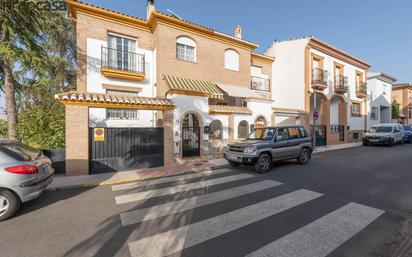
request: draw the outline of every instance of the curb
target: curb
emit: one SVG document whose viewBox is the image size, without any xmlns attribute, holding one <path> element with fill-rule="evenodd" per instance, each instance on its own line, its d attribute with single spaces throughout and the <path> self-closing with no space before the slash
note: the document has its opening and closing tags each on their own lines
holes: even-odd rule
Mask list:
<svg viewBox="0 0 412 257">
<path fill-rule="evenodd" d="M 43 192 L 52 192 L 77 189 L 92 188 L 102 186 L 112 185 L 130 182 L 141 181 L 149 180 L 154 179 L 166 177 L 170 177 L 174 176 L 181 175 L 188 173 L 194 173 L 198 171 L 195 171 L 201 167 L 195 167 L 188 170 L 182 172 L 178 174 L 163 175 L 155 176 L 149 176 L 137 178 L 121 179 L 115 180 L 111 180 L 98 183 L 90 183 L 74 185 L 62 186 L 50 188 L 46 188 Z M 206 170 L 216 170 L 230 167 L 227 163 L 223 165 L 219 165 L 206 168 L 208 169 Z"/>
<path fill-rule="evenodd" d="M 362 146 L 361 144 L 359 145 L 354 145 L 341 148 L 330 148 L 321 150 L 317 150 L 315 149 L 312 154 L 316 154 L 323 153 L 330 151 L 335 151 L 348 149 Z"/>
</svg>

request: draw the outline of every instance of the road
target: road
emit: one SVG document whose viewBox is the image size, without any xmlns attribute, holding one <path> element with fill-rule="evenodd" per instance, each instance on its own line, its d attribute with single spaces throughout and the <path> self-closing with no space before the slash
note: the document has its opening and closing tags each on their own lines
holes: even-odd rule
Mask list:
<svg viewBox="0 0 412 257">
<path fill-rule="evenodd" d="M 23 205 L 17 217 L 0 224 L 0 256 L 32 256 L 52 257 L 59 256 L 207 256 L 238 256 L 355 257 L 400 257 L 411 256 L 412 244 L 412 144 L 393 147 L 361 147 L 316 154 L 308 165 L 301 166 L 292 161 L 275 164 L 271 172 L 263 175 L 257 174 L 244 167 L 165 178 L 149 181 L 75 190 L 69 190 L 45 193 L 39 199 Z"/>
</svg>

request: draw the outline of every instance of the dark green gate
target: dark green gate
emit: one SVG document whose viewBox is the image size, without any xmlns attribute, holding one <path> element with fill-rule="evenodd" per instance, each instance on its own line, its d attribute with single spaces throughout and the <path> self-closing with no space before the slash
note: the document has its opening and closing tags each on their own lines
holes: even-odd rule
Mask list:
<svg viewBox="0 0 412 257">
<path fill-rule="evenodd" d="M 90 173 L 93 174 L 129 170 L 145 168 L 160 167 L 164 165 L 164 133 L 163 128 L 104 128 L 104 141 L 95 141 L 94 136 L 94 128 L 89 128 L 89 137 Z"/>
</svg>

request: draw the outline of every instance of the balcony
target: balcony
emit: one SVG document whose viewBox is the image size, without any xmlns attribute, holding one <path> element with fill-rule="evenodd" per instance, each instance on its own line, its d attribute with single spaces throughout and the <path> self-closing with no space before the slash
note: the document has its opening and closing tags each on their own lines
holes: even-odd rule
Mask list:
<svg viewBox="0 0 412 257">
<path fill-rule="evenodd" d="M 367 95 L 367 83 L 363 82 L 359 82 L 357 87 L 356 94 L 358 98 L 365 98 Z"/>
<path fill-rule="evenodd" d="M 251 89 L 254 90 L 269 92 L 270 90 L 270 80 L 265 78 L 251 76 Z"/>
<path fill-rule="evenodd" d="M 145 75 L 145 56 L 141 54 L 134 53 L 106 47 L 101 47 L 101 72 L 103 76 L 109 77 L 130 80 L 135 80 L 140 81 L 144 79 Z"/>
<path fill-rule="evenodd" d="M 326 70 L 318 69 L 320 68 L 316 68 L 312 70 L 312 88 L 316 90 L 323 90 L 327 88 L 328 80 L 328 74 Z"/>
<path fill-rule="evenodd" d="M 341 94 L 347 93 L 348 89 L 348 77 L 340 75 L 337 75 L 335 79 L 335 83 L 334 88 L 336 93 Z"/>
</svg>

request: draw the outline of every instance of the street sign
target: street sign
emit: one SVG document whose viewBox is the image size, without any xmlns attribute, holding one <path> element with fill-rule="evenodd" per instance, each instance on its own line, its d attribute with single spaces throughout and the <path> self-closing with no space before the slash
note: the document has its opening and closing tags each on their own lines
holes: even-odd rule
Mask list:
<svg viewBox="0 0 412 257">
<path fill-rule="evenodd" d="M 316 110 L 313 114 L 313 119 L 316 120 L 318 119 L 319 115 L 317 111 Z"/>
<path fill-rule="evenodd" d="M 99 142 L 100 140 L 100 142 L 105 140 L 105 132 L 104 128 L 94 128 L 94 141 Z"/>
</svg>

